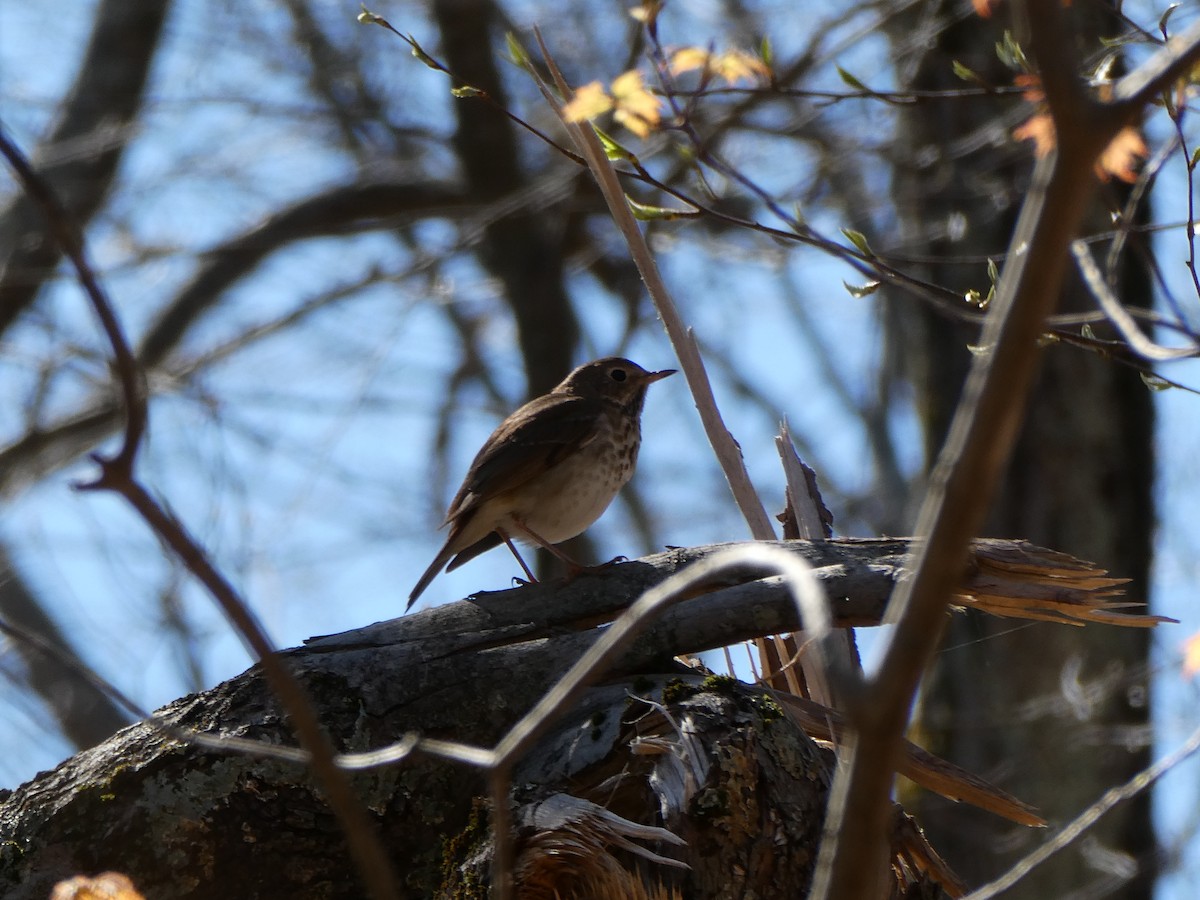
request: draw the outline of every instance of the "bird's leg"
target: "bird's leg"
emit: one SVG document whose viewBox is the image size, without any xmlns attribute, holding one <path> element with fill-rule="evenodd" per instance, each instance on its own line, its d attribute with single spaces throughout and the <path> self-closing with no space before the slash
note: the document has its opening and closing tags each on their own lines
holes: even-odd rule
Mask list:
<svg viewBox="0 0 1200 900">
<path fill-rule="evenodd" d="M 561 549 L 547 541 L 514 516 L 509 516 L 509 522 L 511 526 L 529 540 L 541 547 L 562 561 L 571 573 L 576 574 L 580 571 L 584 571 L 587 567 L 580 565 Z"/>
<path fill-rule="evenodd" d="M 518 562 L 528 579 L 528 583 L 537 583 L 537 580 L 505 530 L 497 527 L 496 532 L 501 538 Z"/>
<path fill-rule="evenodd" d="M 608 562 L 598 565 L 584 565 L 577 562 L 559 547 L 546 541 L 524 523 L 514 516 L 509 516 L 509 523 L 515 530 L 520 532 L 531 541 L 543 548 L 563 562 L 567 568 L 567 579 L 569 580 L 585 573 L 597 573 L 626 558 L 619 556 Z"/>
</svg>

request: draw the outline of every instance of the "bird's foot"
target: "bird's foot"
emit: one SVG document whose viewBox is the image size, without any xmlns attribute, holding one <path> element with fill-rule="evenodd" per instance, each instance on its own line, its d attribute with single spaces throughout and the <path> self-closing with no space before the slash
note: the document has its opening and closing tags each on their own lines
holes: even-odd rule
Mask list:
<svg viewBox="0 0 1200 900">
<path fill-rule="evenodd" d="M 613 566 L 619 563 L 628 561 L 627 557 L 620 555 L 606 562 L 595 565 L 583 565 L 572 562 L 567 564 L 566 579 L 569 581 L 581 575 L 588 574 L 599 574 L 605 572 Z"/>
</svg>

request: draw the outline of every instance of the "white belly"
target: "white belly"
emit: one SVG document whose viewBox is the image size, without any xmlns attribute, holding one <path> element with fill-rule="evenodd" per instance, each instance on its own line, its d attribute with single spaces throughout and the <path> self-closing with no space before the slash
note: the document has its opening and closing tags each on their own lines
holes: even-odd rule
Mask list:
<svg viewBox="0 0 1200 900">
<path fill-rule="evenodd" d="M 512 514 L 534 532 L 549 543 L 558 543 L 580 534 L 599 518 L 632 475 L 634 459 L 620 459 L 609 441 L 597 441 L 580 452 L 586 456 L 588 465 L 556 466 L 522 490 L 521 502 L 512 508 Z"/>
</svg>

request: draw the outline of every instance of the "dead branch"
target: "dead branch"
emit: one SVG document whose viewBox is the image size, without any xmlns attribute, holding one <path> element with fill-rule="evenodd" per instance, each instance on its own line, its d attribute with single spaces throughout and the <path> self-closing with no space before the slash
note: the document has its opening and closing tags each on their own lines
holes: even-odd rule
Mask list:
<svg viewBox="0 0 1200 900">
<path fill-rule="evenodd" d="M 492 747 L 596 641 L 597 626 L 612 620 L 638 594 L 728 545 L 670 550 L 565 583 L 549 582 L 481 595 L 413 615 L 313 641 L 280 657 L 316 702 L 318 715 L 342 756 L 338 757 L 383 835 L 396 869 L 409 873 L 410 896 L 429 896 L 441 877 L 441 839 L 467 829 L 473 803 L 486 791 L 483 777 L 444 756 L 470 761 L 469 746 Z M 26 848 L 16 856 L 0 853 L 0 892 L 8 898 L 42 897 L 54 879 L 110 867 L 128 873 L 148 897 L 202 896 L 265 878 L 299 878 L 298 857 L 309 874 L 357 887 L 336 824 L 261 668 L 257 668 L 204 694 L 183 699 L 159 711 L 171 734 L 145 721 L 20 788 L 0 804 L 0 832 Z M 561 720 L 518 764 L 516 783 L 539 754 L 562 759 L 554 734 L 591 735 L 614 690 L 621 699 L 607 729 L 622 718 L 626 692 L 657 699 L 669 680 L 687 674 L 672 657 L 798 627 L 797 610 L 783 581 L 750 566 L 723 572 L 695 588 L 693 595 L 660 617 L 609 663 L 606 686 L 584 690 L 565 725 Z M 1081 611 L 1110 601 L 1115 585 L 1102 572 L 1073 558 L 1014 541 L 977 541 L 960 583 L 961 603 L 969 606 L 976 578 L 985 578 L 996 594 L 1041 604 L 1048 597 Z M 836 625 L 879 623 L 911 546 L 906 539 L 774 543 L 810 562 L 829 596 Z M 935 789 L 1032 823 L 1036 816 L 989 788 L 913 752 L 904 770 L 942 776 Z M 427 737 L 415 756 L 410 738 L 392 754 L 362 755 L 416 731 Z M 447 755 L 431 738 L 453 734 L 459 750 Z M 230 736 L 252 740 L 253 755 L 221 741 Z M 1128 624 L 1146 624 L 1152 617 L 1121 613 Z M 207 737 L 202 745 L 181 738 L 197 730 Z M 265 874 L 264 858 L 282 862 Z"/>
</svg>

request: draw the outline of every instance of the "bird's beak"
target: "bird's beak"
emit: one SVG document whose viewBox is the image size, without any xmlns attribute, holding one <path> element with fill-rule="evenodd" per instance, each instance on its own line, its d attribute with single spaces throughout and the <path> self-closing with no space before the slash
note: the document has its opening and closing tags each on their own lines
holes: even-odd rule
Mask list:
<svg viewBox="0 0 1200 900">
<path fill-rule="evenodd" d="M 647 373 L 644 379 L 646 384 L 652 383 L 658 381 L 676 373 L 679 370 L 670 369 Z"/>
</svg>

